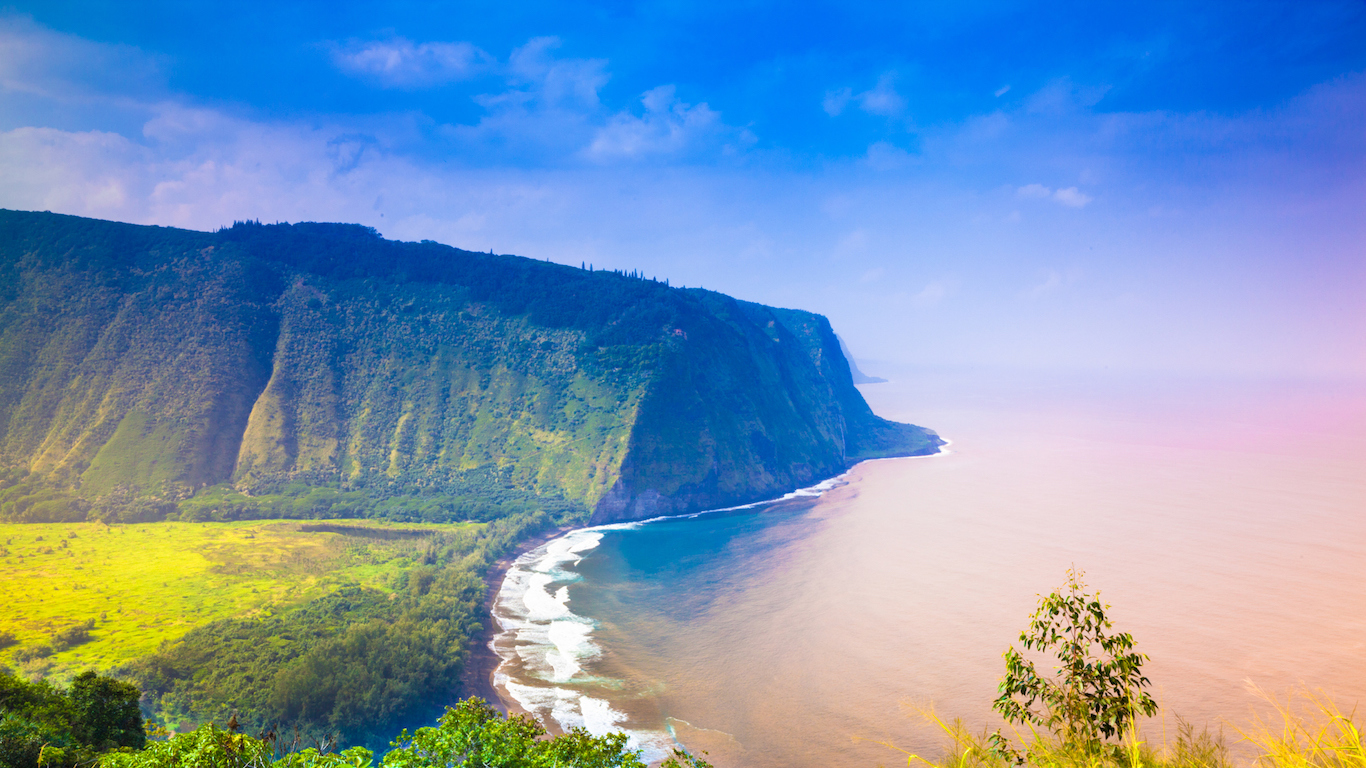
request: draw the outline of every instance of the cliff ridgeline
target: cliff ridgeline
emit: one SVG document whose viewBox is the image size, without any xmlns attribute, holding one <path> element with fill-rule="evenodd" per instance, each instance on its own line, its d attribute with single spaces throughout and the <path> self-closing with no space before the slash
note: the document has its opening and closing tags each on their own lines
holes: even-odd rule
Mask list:
<svg viewBox="0 0 1366 768">
<path fill-rule="evenodd" d="M 941 442 L 930 431 L 874 416 L 852 383 L 849 367 L 826 318 L 615 272 L 591 271 L 512 256 L 468 252 L 431 242 L 393 242 L 358 224 L 241 224 L 212 233 L 123 224 L 48 213 L 0 211 L 0 473 L 0 520 L 234 519 L 243 517 L 381 515 L 402 519 L 487 519 L 534 507 L 597 523 L 756 501 L 837 473 L 862 458 L 933 453 Z"/>
</svg>

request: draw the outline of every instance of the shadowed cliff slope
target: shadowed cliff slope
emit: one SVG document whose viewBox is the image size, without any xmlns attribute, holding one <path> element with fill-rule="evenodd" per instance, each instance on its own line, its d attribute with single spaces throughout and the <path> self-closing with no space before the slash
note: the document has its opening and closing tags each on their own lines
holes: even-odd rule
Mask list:
<svg viewBox="0 0 1366 768">
<path fill-rule="evenodd" d="M 833 475 L 863 457 L 934 453 L 940 443 L 931 431 L 875 417 L 852 384 L 847 362 L 827 321 L 818 315 L 742 302 L 709 291 L 676 289 L 652 280 L 423 243 L 388 242 L 366 227 L 339 224 L 239 225 L 214 233 L 130 225 L 45 213 L 0 211 L 0 466 L 29 483 L 22 497 L 0 497 L 7 519 L 33 519 L 38 510 L 75 516 L 110 498 L 156 497 L 175 509 L 207 494 L 250 496 L 315 489 L 373 497 L 516 498 L 604 521 L 754 501 Z"/>
</svg>

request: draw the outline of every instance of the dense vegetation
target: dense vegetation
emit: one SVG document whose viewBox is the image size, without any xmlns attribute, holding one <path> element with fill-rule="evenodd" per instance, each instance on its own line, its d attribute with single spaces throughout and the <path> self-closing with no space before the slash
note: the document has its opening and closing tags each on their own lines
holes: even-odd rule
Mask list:
<svg viewBox="0 0 1366 768">
<path fill-rule="evenodd" d="M 421 564 L 399 574 L 395 592 L 352 586 L 274 615 L 216 621 L 193 630 L 180 639 L 115 671 L 140 685 L 153 709 L 171 724 L 223 723 L 233 716 L 250 730 L 296 729 L 313 739 L 336 737 L 341 744 L 382 745 L 401 728 L 427 722 L 458 696 L 459 679 L 472 640 L 480 628 L 484 569 L 527 534 L 548 524 L 543 514 L 497 520 L 475 536 L 438 537 L 431 541 Z"/>
<path fill-rule="evenodd" d="M 134 685 L 90 672 L 84 672 L 76 676 L 67 688 L 55 687 L 46 682 L 29 683 L 0 669 L 0 768 L 35 768 L 40 765 L 61 768 L 93 765 L 99 754 L 121 749 L 140 750 L 146 742 L 143 720 L 138 706 L 139 692 Z"/>
<path fill-rule="evenodd" d="M 924 430 L 878 419 L 860 398 L 830 325 L 820 316 L 740 302 L 708 291 L 675 289 L 656 281 L 422 243 L 388 242 L 362 226 L 321 224 L 271 225 L 243 223 L 214 234 L 134 226 L 52 214 L 0 211 L 0 519 L 17 522 L 223 520 L 284 516 L 370 516 L 401 520 L 484 520 L 538 509 L 579 519 L 612 519 L 756 500 L 836 473 L 859 458 L 932 452 L 939 442 Z"/>
<path fill-rule="evenodd" d="M 479 699 L 470 698 L 447 710 L 438 725 L 400 734 L 379 764 L 385 768 L 544 768 L 646 768 L 638 751 L 629 748 L 625 734 L 615 733 L 595 737 L 579 727 L 555 738 L 546 738 L 546 731 L 529 716 L 504 717 Z M 107 768 L 187 768 L 203 766 L 222 768 L 365 768 L 374 765 L 372 751 L 354 747 L 337 754 L 315 748 L 295 749 L 296 743 L 287 744 L 282 756 L 279 736 L 271 734 L 261 739 L 208 726 L 154 745 L 139 754 L 108 755 L 101 764 Z M 707 760 L 677 749 L 660 768 L 711 768 Z"/>
<path fill-rule="evenodd" d="M 227 619 L 277 614 L 350 586 L 387 594 L 405 589 L 404 572 L 431 559 L 440 547 L 473 548 L 482 523 L 436 525 L 380 523 L 355 519 L 324 522 L 154 523 L 106 526 L 99 523 L 39 524 L 0 524 L 0 579 L 7 599 L 0 613 L 0 664 L 7 663 L 26 675 L 66 679 L 84 669 L 108 670 L 153 652 L 196 627 Z"/>
<path fill-rule="evenodd" d="M 24 577 L 6 580 L 16 590 L 0 630 L 0 653 L 30 676 L 52 675 L 60 679 L 82 665 L 96 665 L 140 686 L 146 711 L 172 729 L 191 729 L 200 723 L 236 721 L 261 732 L 273 728 L 346 745 L 383 745 L 399 729 L 432 721 L 445 703 L 457 700 L 468 651 L 479 631 L 487 567 L 521 540 L 552 523 L 548 513 L 513 515 L 490 523 L 449 526 L 401 526 L 345 521 L 316 524 L 202 524 L 164 523 L 129 526 L 8 526 L 26 535 L 6 537 L 6 564 Z M 54 579 L 61 569 L 71 569 L 71 581 Z"/>
<path fill-rule="evenodd" d="M 356 746 L 333 752 L 329 742 L 305 746 L 307 739 L 271 731 L 256 737 L 243 733 L 235 718 L 224 729 L 211 724 L 148 744 L 137 705 L 138 689 L 126 683 L 89 673 L 80 674 L 67 691 L 43 683 L 30 684 L 0 670 L 0 768 L 162 768 L 364 768 L 373 765 L 374 751 Z M 646 768 L 638 750 L 629 749 L 627 736 L 618 732 L 595 737 L 579 727 L 554 739 L 530 716 L 505 717 L 475 697 L 448 708 L 436 726 L 400 733 L 380 762 L 385 768 L 433 768 L 451 766 L 474 768 Z M 710 768 L 708 761 L 677 749 L 660 768 Z"/>
</svg>

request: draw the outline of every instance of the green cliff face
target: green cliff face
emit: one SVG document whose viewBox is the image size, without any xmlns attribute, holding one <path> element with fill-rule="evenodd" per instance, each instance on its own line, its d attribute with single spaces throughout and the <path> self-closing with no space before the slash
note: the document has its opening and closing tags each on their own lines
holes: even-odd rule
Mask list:
<svg viewBox="0 0 1366 768">
<path fill-rule="evenodd" d="M 137 226 L 43 213 L 0 211 L 0 466 L 86 503 L 140 495 L 181 502 L 222 483 L 250 496 L 322 487 L 374 496 L 520 497 L 607 521 L 741 503 L 770 497 L 834 474 L 861 458 L 934 452 L 940 442 L 930 431 L 877 418 L 862 401 L 829 323 L 818 315 L 745 303 L 709 291 L 673 289 L 651 280 L 421 243 L 392 243 L 355 224 L 239 225 L 215 234 Z"/>
</svg>

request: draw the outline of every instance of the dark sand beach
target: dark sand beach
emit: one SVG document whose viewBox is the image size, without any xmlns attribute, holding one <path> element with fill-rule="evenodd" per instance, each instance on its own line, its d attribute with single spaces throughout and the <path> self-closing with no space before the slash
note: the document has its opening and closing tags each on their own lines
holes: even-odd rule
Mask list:
<svg viewBox="0 0 1366 768">
<path fill-rule="evenodd" d="M 513 552 L 495 562 L 486 575 L 487 588 L 482 609 L 482 628 L 470 652 L 461 680 L 461 687 L 465 696 L 476 696 L 485 700 L 504 713 L 523 711 L 517 707 L 510 708 L 493 683 L 493 675 L 502 660 L 492 649 L 491 645 L 500 630 L 493 613 L 493 608 L 508 570 L 516 560 L 524 554 L 574 529 L 577 526 L 561 526 L 544 532 L 526 540 Z"/>
</svg>

